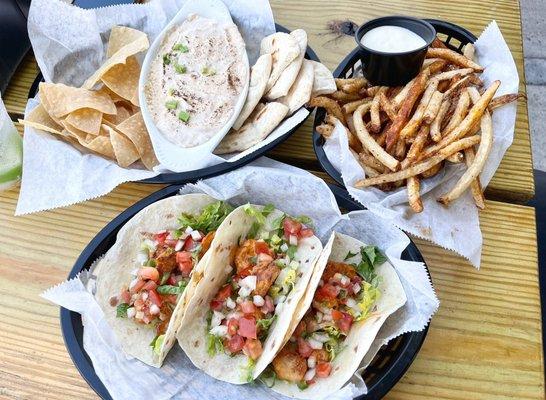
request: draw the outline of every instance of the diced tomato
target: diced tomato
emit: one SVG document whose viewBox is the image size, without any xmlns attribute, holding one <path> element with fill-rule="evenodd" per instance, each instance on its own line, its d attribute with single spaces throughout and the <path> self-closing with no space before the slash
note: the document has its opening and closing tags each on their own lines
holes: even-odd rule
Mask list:
<svg viewBox="0 0 546 400">
<path fill-rule="evenodd" d="M 232 353 L 236 353 L 242 350 L 244 346 L 245 342 L 244 338 L 238 334 L 234 334 L 229 340 L 227 340 L 226 346 L 228 350 Z"/>
<path fill-rule="evenodd" d="M 332 310 L 332 318 L 336 323 L 338 327 L 343 333 L 347 334 L 352 326 L 353 318 L 350 314 L 342 312 L 336 310 Z"/>
<path fill-rule="evenodd" d="M 261 355 L 263 351 L 261 342 L 259 340 L 255 339 L 247 339 L 244 346 L 243 351 L 247 356 L 254 360 L 256 360 Z"/>
<path fill-rule="evenodd" d="M 297 236 L 300 231 L 302 228 L 302 224 L 299 222 L 287 217 L 287 218 L 284 219 L 283 224 L 284 233 L 287 238 L 291 235 L 293 235 Z"/>
<path fill-rule="evenodd" d="M 243 269 L 239 272 L 237 276 L 243 279 L 246 277 L 251 275 L 252 273 L 253 266 L 250 266 L 250 267 Z"/>
<path fill-rule="evenodd" d="M 154 240 L 161 244 L 163 244 L 165 241 L 169 233 L 167 232 L 161 232 L 163 233 L 158 233 L 153 235 Z"/>
<path fill-rule="evenodd" d="M 215 299 L 223 301 L 230 297 L 232 293 L 232 288 L 231 284 L 227 283 L 229 284 L 224 285 L 218 292 L 215 297 Z"/>
<path fill-rule="evenodd" d="M 257 339 L 257 332 L 256 321 L 254 317 L 244 316 L 239 319 L 239 328 L 238 332 L 241 336 L 252 339 Z"/>
<path fill-rule="evenodd" d="M 178 281 L 177 277 L 173 274 L 172 275 L 172 272 L 167 280 L 167 284 L 172 285 L 177 285 Z"/>
<path fill-rule="evenodd" d="M 300 321 L 295 330 L 292 336 L 299 337 L 305 332 L 306 332 L 306 324 L 304 320 Z"/>
<path fill-rule="evenodd" d="M 213 310 L 218 311 L 222 310 L 224 301 L 220 301 L 220 300 L 213 299 L 210 303 L 210 308 Z"/>
<path fill-rule="evenodd" d="M 178 265 L 178 269 L 179 269 L 183 276 L 188 277 L 190 274 L 193 268 L 193 261 L 191 255 L 191 253 L 186 251 L 181 251 L 176 253 L 176 261 Z"/>
<path fill-rule="evenodd" d="M 297 339 L 298 347 L 298 352 L 301 356 L 306 358 L 310 356 L 313 352 L 313 348 L 309 345 L 307 341 L 300 337 Z"/>
<path fill-rule="evenodd" d="M 136 293 L 140 291 L 145 284 L 145 281 L 141 279 L 140 278 L 130 290 L 130 293 Z"/>
<path fill-rule="evenodd" d="M 362 280 L 359 275 L 354 275 L 351 279 L 351 283 L 355 284 L 356 283 L 360 284 L 362 281 Z"/>
<path fill-rule="evenodd" d="M 123 303 L 130 304 L 131 299 L 131 295 L 129 291 L 127 290 L 123 290 L 120 295 L 121 302 Z"/>
<path fill-rule="evenodd" d="M 159 272 L 156 268 L 152 267 L 141 267 L 138 271 L 138 276 L 143 280 L 151 280 L 157 282 L 159 281 Z"/>
<path fill-rule="evenodd" d="M 159 307 L 161 307 L 162 303 L 161 297 L 159 295 L 156 290 L 149 290 L 148 293 L 150 301 Z"/>
<path fill-rule="evenodd" d="M 337 287 L 333 285 L 327 283 L 318 289 L 315 295 L 315 298 L 320 301 L 322 300 L 335 299 L 339 293 L 340 289 Z"/>
<path fill-rule="evenodd" d="M 258 255 L 262 253 L 270 255 L 271 253 L 269 247 L 266 242 L 260 241 L 256 241 L 255 244 L 255 253 Z"/>
<path fill-rule="evenodd" d="M 254 313 L 256 310 L 256 308 L 252 301 L 248 300 L 241 302 L 241 311 L 245 314 L 254 314 Z"/>
<path fill-rule="evenodd" d="M 191 236 L 191 235 L 186 238 L 183 249 L 186 251 L 191 251 L 195 249 L 195 248 L 199 243 L 193 240 L 193 239 Z"/>
<path fill-rule="evenodd" d="M 227 325 L 228 329 L 228 334 L 231 335 L 235 335 L 237 332 L 239 327 L 239 323 L 237 319 L 233 318 L 230 318 L 228 321 Z"/>
<path fill-rule="evenodd" d="M 275 310 L 275 306 L 273 300 L 270 296 L 267 295 L 265 298 L 265 303 L 262 309 L 266 314 L 269 313 L 274 312 Z"/>
<path fill-rule="evenodd" d="M 314 231 L 312 229 L 308 228 L 302 228 L 299 233 L 299 237 L 302 238 L 310 237 L 314 235 Z"/>
<path fill-rule="evenodd" d="M 312 379 L 305 382 L 309 385 L 310 385 L 314 384 L 316 381 L 315 379 Z"/>
<path fill-rule="evenodd" d="M 320 378 L 324 378 L 329 376 L 331 372 L 332 368 L 331 364 L 328 362 L 318 362 L 316 366 L 316 376 Z"/>
<path fill-rule="evenodd" d="M 157 288 L 157 284 L 153 281 L 150 280 L 146 282 L 142 289 L 145 290 L 155 290 Z"/>
<path fill-rule="evenodd" d="M 178 241 L 179 240 L 167 239 L 166 239 L 164 243 L 168 246 L 174 248 L 176 245 Z"/>
</svg>

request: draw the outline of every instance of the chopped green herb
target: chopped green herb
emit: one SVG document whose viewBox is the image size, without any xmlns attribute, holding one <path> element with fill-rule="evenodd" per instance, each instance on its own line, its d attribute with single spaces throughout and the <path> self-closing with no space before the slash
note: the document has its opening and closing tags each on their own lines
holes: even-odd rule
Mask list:
<svg viewBox="0 0 546 400">
<path fill-rule="evenodd" d="M 187 72 L 186 66 L 176 63 L 174 66 L 176 73 L 182 74 Z"/>
<path fill-rule="evenodd" d="M 355 266 L 358 273 L 366 282 L 371 283 L 376 280 L 376 275 L 374 269 L 375 267 L 384 263 L 387 259 L 380 251 L 376 246 L 365 246 L 360 249 L 360 253 L 362 258 L 361 262 Z"/>
<path fill-rule="evenodd" d="M 190 114 L 189 113 L 185 111 L 181 111 L 178 115 L 178 117 L 181 121 L 186 122 L 188 122 L 190 118 Z"/>
<path fill-rule="evenodd" d="M 185 230 L 187 227 L 191 227 L 192 229 L 207 233 L 216 230 L 231 211 L 233 211 L 233 207 L 227 203 L 222 201 L 217 201 L 210 204 L 203 208 L 201 214 L 197 215 L 194 215 L 186 213 L 182 213 L 178 220 L 178 221 L 181 226 L 181 230 Z"/>
<path fill-rule="evenodd" d="M 216 355 L 218 353 L 222 353 L 224 350 L 223 341 L 221 337 L 208 333 L 207 336 L 207 352 L 211 357 Z"/>
<path fill-rule="evenodd" d="M 259 319 L 256 323 L 256 325 L 257 329 L 261 329 L 263 331 L 267 333 L 267 332 L 272 324 L 276 319 L 277 315 L 275 315 L 270 318 L 266 319 Z"/>
<path fill-rule="evenodd" d="M 172 110 L 176 110 L 178 106 L 179 102 L 176 100 L 168 100 L 165 104 L 166 108 Z"/>
<path fill-rule="evenodd" d="M 166 65 L 170 65 L 171 61 L 170 56 L 170 54 L 164 54 L 163 57 L 163 64 Z"/>
<path fill-rule="evenodd" d="M 206 315 L 207 329 L 208 332 L 210 329 L 211 322 L 213 314 L 213 311 L 209 309 Z"/>
<path fill-rule="evenodd" d="M 297 387 L 301 390 L 304 390 L 308 388 L 309 386 L 305 381 L 301 381 L 297 383 Z"/>
<path fill-rule="evenodd" d="M 121 303 L 117 306 L 116 311 L 116 317 L 121 318 L 126 318 L 127 316 L 127 311 L 130 306 L 126 303 Z"/>
<path fill-rule="evenodd" d="M 179 51 L 183 53 L 187 53 L 189 51 L 188 47 L 183 44 L 179 43 L 178 43 L 174 45 L 172 49 L 175 51 Z"/>
<path fill-rule="evenodd" d="M 293 245 L 289 245 L 289 247 L 286 254 L 291 260 L 294 259 L 295 255 L 295 254 L 297 251 L 297 246 Z"/>
<path fill-rule="evenodd" d="M 352 253 L 350 250 L 345 257 L 344 260 L 345 261 L 346 261 L 351 258 L 357 255 L 359 253 Z"/>
<path fill-rule="evenodd" d="M 202 68 L 201 72 L 203 76 L 210 76 L 215 75 L 216 71 L 213 69 L 207 66 L 206 66 Z"/>
<path fill-rule="evenodd" d="M 146 266 L 154 267 L 155 268 L 157 264 L 155 259 L 149 259 L 146 264 Z"/>
<path fill-rule="evenodd" d="M 386 256 L 382 254 L 378 247 L 369 245 L 371 246 L 365 246 L 364 248 L 364 252 L 367 256 L 367 257 L 371 264 L 375 267 L 382 264 L 387 260 Z"/>
<path fill-rule="evenodd" d="M 170 272 L 166 272 L 162 274 L 160 282 L 160 285 L 164 285 L 166 283 L 170 276 L 171 275 Z"/>
</svg>

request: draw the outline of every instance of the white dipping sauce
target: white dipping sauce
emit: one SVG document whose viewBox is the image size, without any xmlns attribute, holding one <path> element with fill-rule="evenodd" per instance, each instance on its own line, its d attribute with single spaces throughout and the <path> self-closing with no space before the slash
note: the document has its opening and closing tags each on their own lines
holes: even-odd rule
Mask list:
<svg viewBox="0 0 546 400">
<path fill-rule="evenodd" d="M 360 41 L 363 45 L 369 49 L 388 53 L 397 53 L 415 50 L 426 45 L 425 41 L 422 37 L 410 30 L 402 27 L 389 25 L 384 25 L 372 29 L 364 34 Z"/>
</svg>

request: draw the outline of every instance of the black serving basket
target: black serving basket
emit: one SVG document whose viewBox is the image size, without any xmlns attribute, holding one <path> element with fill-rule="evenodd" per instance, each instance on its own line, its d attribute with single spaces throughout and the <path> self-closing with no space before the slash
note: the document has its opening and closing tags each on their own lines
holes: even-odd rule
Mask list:
<svg viewBox="0 0 546 400">
<path fill-rule="evenodd" d="M 233 162 L 223 162 L 219 164 L 191 171 L 177 173 L 171 172 L 167 173 L 163 173 L 151 178 L 138 181 L 139 183 L 162 184 L 186 183 L 192 181 L 208 178 L 232 171 L 241 167 L 251 162 L 268 152 L 287 139 L 303 124 L 308 117 L 306 118 L 287 132 L 278 138 L 257 150 L 238 160 Z M 39 73 L 32 85 L 29 91 L 28 98 L 34 98 L 38 90 L 39 83 L 43 81 L 43 75 Z M 314 61 L 320 61 L 315 52 L 308 46 L 306 50 L 305 58 Z M 276 28 L 277 32 L 283 32 L 288 33 L 291 31 L 276 23 Z M 311 112 L 312 108 L 307 108 Z"/>
<path fill-rule="evenodd" d="M 435 28 L 438 37 L 451 49 L 462 53 L 462 50 L 465 44 L 475 42 L 478 38 L 463 27 L 444 21 L 433 19 L 424 19 L 428 22 Z M 323 108 L 318 108 L 315 114 L 313 129 L 313 147 L 318 160 L 321 166 L 330 177 L 336 181 L 339 185 L 344 186 L 340 172 L 335 168 L 326 155 L 323 146 L 325 142 L 325 138 L 316 131 L 316 127 L 323 123 L 326 113 Z M 359 48 L 357 47 L 342 61 L 333 73 L 335 78 L 351 78 L 360 64 Z"/>
<path fill-rule="evenodd" d="M 368 394 L 358 397 L 359 400 L 380 399 L 399 381 L 409 367 L 419 351 L 425 339 L 428 329 L 428 325 L 424 330 L 417 332 L 408 332 L 389 342 L 386 346 L 382 347 L 368 368 L 364 371 L 363 376 L 368 388 Z M 95 260 L 102 255 L 115 243 L 117 234 L 123 225 L 138 212 L 149 205 L 163 199 L 177 194 L 181 186 L 176 184 L 160 190 L 141 200 L 120 214 L 98 233 L 96 237 L 85 248 L 77 260 L 68 277 L 72 279 L 83 270 L 88 269 Z M 65 344 L 71 358 L 81 375 L 95 392 L 103 399 L 111 399 L 110 395 L 96 374 L 91 361 L 83 347 L 83 328 L 80 314 L 61 308 L 60 313 L 61 328 Z M 362 206 L 352 199 L 344 189 L 336 185 L 329 185 L 336 198 L 339 207 L 347 211 L 362 210 Z M 411 261 L 424 262 L 423 257 L 412 241 L 402 254 L 402 258 Z"/>
</svg>

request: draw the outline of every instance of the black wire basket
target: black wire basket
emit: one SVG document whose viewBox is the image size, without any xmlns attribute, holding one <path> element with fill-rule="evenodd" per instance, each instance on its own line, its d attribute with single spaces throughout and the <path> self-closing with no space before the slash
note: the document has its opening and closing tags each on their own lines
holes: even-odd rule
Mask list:
<svg viewBox="0 0 546 400">
<path fill-rule="evenodd" d="M 434 19 L 424 19 L 428 22 L 435 28 L 438 38 L 444 42 L 448 48 L 461 53 L 464 46 L 468 43 L 474 43 L 478 38 L 465 28 L 448 22 Z M 316 127 L 323 123 L 326 113 L 323 108 L 317 108 L 313 126 L 313 147 L 319 163 L 326 173 L 340 185 L 344 185 L 340 172 L 335 168 L 326 155 L 323 146 L 325 142 L 325 138 L 316 131 Z M 360 65 L 359 49 L 355 48 L 339 65 L 336 69 L 333 74 L 335 78 L 348 78 L 353 77 Z"/>
</svg>

